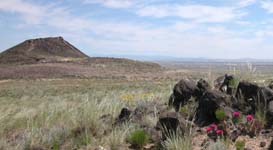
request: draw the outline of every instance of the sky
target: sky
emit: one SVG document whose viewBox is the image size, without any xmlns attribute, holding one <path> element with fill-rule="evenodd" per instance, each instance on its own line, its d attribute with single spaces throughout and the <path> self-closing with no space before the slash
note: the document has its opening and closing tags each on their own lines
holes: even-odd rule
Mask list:
<svg viewBox="0 0 273 150">
<path fill-rule="evenodd" d="M 43 37 L 61 36 L 87 54 L 91 56 L 163 56 L 191 58 L 210 58 L 233 59 L 244 58 L 267 59 L 273 59 L 273 0 L 0 0 L 0 52 L 5 50 L 27 39 Z"/>
</svg>

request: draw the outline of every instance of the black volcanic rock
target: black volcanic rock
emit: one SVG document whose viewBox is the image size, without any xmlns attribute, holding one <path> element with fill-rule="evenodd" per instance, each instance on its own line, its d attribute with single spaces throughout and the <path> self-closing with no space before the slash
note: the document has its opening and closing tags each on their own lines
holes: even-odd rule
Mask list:
<svg viewBox="0 0 273 150">
<path fill-rule="evenodd" d="M 27 40 L 5 51 L 0 54 L 0 63 L 17 63 L 21 64 L 28 63 L 46 62 L 57 61 L 66 61 L 78 59 L 84 59 L 89 57 L 83 53 L 78 49 L 65 40 L 61 37 L 50 37 L 48 38 L 43 38 L 33 39 Z"/>
</svg>

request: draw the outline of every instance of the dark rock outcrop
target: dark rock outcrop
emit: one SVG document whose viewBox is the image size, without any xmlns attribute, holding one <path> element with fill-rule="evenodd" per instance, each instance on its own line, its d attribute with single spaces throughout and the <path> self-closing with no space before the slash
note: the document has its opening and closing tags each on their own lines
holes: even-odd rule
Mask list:
<svg viewBox="0 0 273 150">
<path fill-rule="evenodd" d="M 267 87 L 260 87 L 259 91 L 258 92 L 258 98 L 259 102 L 263 104 L 268 103 L 268 102 L 273 100 L 273 90 Z"/>
<path fill-rule="evenodd" d="M 215 115 L 216 110 L 221 107 L 225 107 L 225 95 L 219 91 L 213 90 L 208 90 L 208 91 L 204 93 L 204 95 L 199 99 L 198 103 L 199 103 L 196 113 L 195 123 L 200 126 L 205 126 L 217 121 L 217 119 Z"/>
<path fill-rule="evenodd" d="M 271 101 L 269 102 L 267 108 L 268 106 L 266 113 L 266 120 L 267 124 L 266 122 L 266 127 L 271 128 L 273 127 L 273 101 Z"/>
<path fill-rule="evenodd" d="M 178 111 L 180 107 L 181 106 L 185 105 L 191 97 L 195 95 L 196 91 L 198 91 L 198 87 L 197 87 L 195 82 L 192 80 L 186 79 L 182 79 L 174 86 L 172 95 L 170 96 L 169 101 L 169 106 L 174 106 L 175 110 Z"/>
<path fill-rule="evenodd" d="M 200 79 L 197 83 L 197 89 L 194 94 L 194 95 L 197 99 L 201 97 L 205 92 L 211 89 L 211 88 L 209 84 L 206 80 L 202 79 Z"/>
<path fill-rule="evenodd" d="M 157 122 L 156 129 L 161 131 L 162 133 L 163 140 L 165 140 L 171 134 L 177 134 L 175 133 L 180 132 L 182 135 L 185 131 L 184 132 L 186 124 L 186 123 L 183 117 L 179 113 L 173 112 L 166 112 L 162 114 L 161 114 L 159 118 L 159 121 Z"/>
<path fill-rule="evenodd" d="M 235 96 L 237 101 L 236 104 L 241 111 L 248 110 L 244 112 L 253 114 L 260 109 L 260 110 L 264 110 L 268 109 L 267 105 L 268 107 L 269 102 L 273 100 L 273 90 L 267 87 L 261 87 L 254 83 L 246 82 L 247 81 L 244 81 L 240 82 L 237 88 L 236 94 Z"/>
<path fill-rule="evenodd" d="M 250 114 L 255 114 L 256 101 L 258 98 L 258 93 L 260 88 L 257 84 L 246 81 L 242 81 L 240 82 L 239 82 L 235 96 L 236 100 L 234 106 L 235 106 L 240 110 L 245 112 L 243 113 Z"/>
<path fill-rule="evenodd" d="M 191 80 L 187 79 L 182 79 L 174 86 L 173 91 L 169 99 L 169 106 L 173 106 L 177 112 L 178 110 L 179 112 L 179 108 L 187 103 L 191 97 L 197 98 L 195 99 L 198 100 L 207 90 L 211 89 L 210 84 L 209 86 L 208 82 L 203 79 L 200 79 L 197 83 Z"/>
<path fill-rule="evenodd" d="M 268 86 L 270 89 L 273 89 L 273 81 L 271 81 Z"/>
<path fill-rule="evenodd" d="M 228 95 L 232 95 L 235 88 L 234 86 L 236 86 L 231 84 L 234 84 L 234 80 L 235 80 L 233 75 L 227 75 L 226 73 L 224 81 L 220 88 L 221 91 L 224 92 L 223 89 L 223 87 L 226 87 L 226 91 L 225 91 Z"/>
<path fill-rule="evenodd" d="M 127 108 L 122 108 L 122 109 L 117 119 L 116 120 L 115 124 L 119 124 L 130 120 L 130 117 L 132 113 L 132 111 Z"/>
<path fill-rule="evenodd" d="M 234 76 L 232 75 L 225 74 L 224 76 L 221 76 L 217 78 L 214 82 L 214 87 L 222 92 L 223 92 L 229 95 L 232 95 L 235 88 L 234 86 L 236 85 L 233 85 L 235 80 Z"/>
<path fill-rule="evenodd" d="M 257 99 L 257 95 L 259 88 L 259 86 L 257 84 L 245 81 L 240 81 L 242 82 L 239 82 L 235 96 L 237 99 L 241 99 L 245 102 L 247 102 L 251 100 Z"/>
</svg>

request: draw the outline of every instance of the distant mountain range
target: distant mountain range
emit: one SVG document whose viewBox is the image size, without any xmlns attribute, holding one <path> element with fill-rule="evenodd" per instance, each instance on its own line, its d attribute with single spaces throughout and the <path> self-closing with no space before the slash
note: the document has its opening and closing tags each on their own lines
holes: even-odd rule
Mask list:
<svg viewBox="0 0 273 150">
<path fill-rule="evenodd" d="M 49 37 L 45 38 L 30 39 L 25 41 L 15 46 L 8 49 L 0 54 L 0 63 L 19 63 L 23 64 L 27 63 L 48 62 L 73 61 L 77 60 L 75 61 L 91 58 L 82 52 L 74 46 L 65 40 L 61 37 Z M 125 58 L 130 59 L 145 61 L 152 61 L 159 62 L 157 61 L 178 62 L 273 62 L 273 59 L 255 59 L 251 58 L 229 59 L 213 59 L 201 57 L 190 58 L 184 57 L 169 56 L 160 54 L 160 55 L 154 54 L 156 55 L 150 54 L 145 55 L 131 54 L 123 54 L 123 55 L 111 53 L 111 54 L 107 53 L 103 54 L 99 53 L 93 53 L 92 56 L 97 57 Z"/>
<path fill-rule="evenodd" d="M 247 58 L 229 59 L 224 59 L 210 58 L 198 57 L 194 58 L 188 57 L 176 57 L 172 56 L 156 55 L 125 55 L 111 54 L 112 57 L 122 58 L 126 58 L 139 60 L 146 61 L 156 61 L 154 62 L 161 61 L 167 61 L 184 62 L 273 62 L 273 59 L 263 59 Z M 108 54 L 94 54 L 93 55 L 97 56 L 106 57 L 110 55 Z"/>
</svg>

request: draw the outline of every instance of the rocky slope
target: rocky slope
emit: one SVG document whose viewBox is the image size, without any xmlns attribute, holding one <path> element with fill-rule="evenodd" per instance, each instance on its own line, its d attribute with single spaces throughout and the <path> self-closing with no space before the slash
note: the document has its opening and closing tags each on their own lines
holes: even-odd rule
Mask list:
<svg viewBox="0 0 273 150">
<path fill-rule="evenodd" d="M 61 37 L 50 37 L 48 38 L 43 38 L 33 39 L 27 40 L 7 50 L 0 54 L 0 63 L 11 64 L 9 63 L 25 64 L 41 62 L 65 61 L 70 61 L 74 60 L 85 59 L 89 57 L 83 53 L 78 49 L 68 42 Z"/>
<path fill-rule="evenodd" d="M 54 78 L 72 77 L 97 78 L 135 78 L 135 76 L 140 76 L 143 78 L 150 77 L 156 73 L 161 73 L 163 69 L 159 64 L 148 62 L 144 62 L 122 58 L 91 57 L 86 55 L 61 37 L 50 37 L 48 38 L 42 38 L 27 40 L 1 53 L 0 54 L 0 79 L 13 79 Z"/>
</svg>

